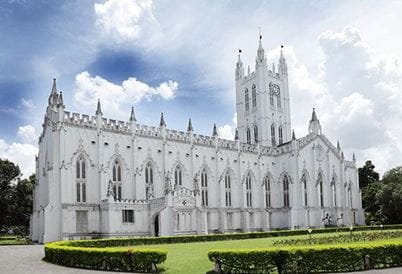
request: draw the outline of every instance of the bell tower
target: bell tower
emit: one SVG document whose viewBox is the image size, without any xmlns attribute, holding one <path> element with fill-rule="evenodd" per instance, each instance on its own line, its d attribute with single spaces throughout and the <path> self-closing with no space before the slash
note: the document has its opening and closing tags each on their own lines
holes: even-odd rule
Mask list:
<svg viewBox="0 0 402 274">
<path fill-rule="evenodd" d="M 260 143 L 265 146 L 277 146 L 282 144 L 291 140 L 291 132 L 290 109 L 289 96 L 288 73 L 287 64 L 283 54 L 283 45 L 281 48 L 277 70 L 274 63 L 271 69 L 268 68 L 267 61 L 262 43 L 262 35 L 259 36 L 259 44 L 255 61 L 255 71 L 251 72 L 249 68 L 246 76 L 244 72 L 243 64 L 241 60 L 241 50 L 239 50 L 238 60 L 236 64 L 236 71 L 235 75 L 237 122 L 240 142 L 252 144 Z"/>
</svg>

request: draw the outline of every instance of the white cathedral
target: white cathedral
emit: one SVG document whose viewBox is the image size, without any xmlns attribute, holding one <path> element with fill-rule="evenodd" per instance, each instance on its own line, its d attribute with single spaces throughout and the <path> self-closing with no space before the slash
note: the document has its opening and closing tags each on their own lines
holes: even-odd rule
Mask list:
<svg viewBox="0 0 402 274">
<path fill-rule="evenodd" d="M 33 212 L 31 218 L 31 237 L 33 241 L 47 242 L 65 239 L 82 239 L 98 237 L 121 237 L 145 235 L 168 235 L 260 231 L 346 225 L 361 225 L 365 223 L 355 157 L 350 161 L 346 160 L 339 144 L 335 147 L 322 132 L 319 120 L 314 109 L 308 127 L 308 135 L 298 139 L 292 131 L 289 98 L 288 71 L 286 61 L 281 50 L 277 71 L 274 64 L 269 70 L 260 37 L 255 64 L 255 71 L 246 73 L 239 55 L 235 71 L 237 121 L 235 140 L 220 139 L 214 124 L 212 136 L 206 136 L 194 133 L 190 119 L 186 132 L 168 129 L 162 113 L 159 127 L 138 124 L 132 108 L 128 121 L 118 121 L 103 117 L 99 100 L 94 116 L 67 112 L 63 103 L 62 93 L 57 90 L 55 80 L 49 99 L 39 143 L 39 154 L 36 160 L 37 183 L 34 190 Z"/>
</svg>

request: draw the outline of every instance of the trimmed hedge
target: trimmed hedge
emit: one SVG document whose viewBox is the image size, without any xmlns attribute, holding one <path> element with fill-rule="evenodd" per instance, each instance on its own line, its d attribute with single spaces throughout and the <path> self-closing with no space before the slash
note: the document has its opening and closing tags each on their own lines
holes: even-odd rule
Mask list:
<svg viewBox="0 0 402 274">
<path fill-rule="evenodd" d="M 398 238 L 402 238 L 402 231 L 398 230 L 393 231 L 376 231 L 360 232 L 354 233 L 350 235 L 346 234 L 326 237 L 313 237 L 310 239 L 306 239 L 302 238 L 277 240 L 273 241 L 273 246 L 290 246 L 313 245 L 325 244 L 342 243 L 360 242 L 367 241 L 373 241 L 378 240 Z"/>
<path fill-rule="evenodd" d="M 151 237 L 120 238 L 115 238 L 92 240 L 80 240 L 71 242 L 71 246 L 94 247 L 126 246 L 148 245 L 160 244 L 183 243 L 213 241 L 235 240 L 259 238 L 278 237 L 286 236 L 307 235 L 307 229 L 298 229 L 296 230 L 283 230 L 263 232 L 237 233 L 212 234 L 204 235 L 193 235 L 173 236 Z M 384 226 L 362 226 L 354 227 L 352 231 L 388 230 L 395 229 L 402 229 L 402 225 L 388 225 Z M 350 231 L 349 227 L 336 227 L 332 228 L 321 228 L 312 230 L 312 234 L 343 232 L 348 232 Z"/>
<path fill-rule="evenodd" d="M 369 243 L 352 243 L 342 246 L 336 245 L 288 247 L 259 249 L 246 249 L 230 250 L 224 249 L 210 250 L 208 253 L 208 258 L 219 266 L 218 269 L 224 273 L 268 273 L 272 272 L 285 273 L 317 273 L 358 271 L 368 269 L 391 267 L 402 266 L 402 239 L 398 239 L 391 241 L 381 241 Z"/>
<path fill-rule="evenodd" d="M 112 247 L 96 248 L 72 246 L 75 241 L 64 241 L 60 242 L 56 242 L 45 244 L 45 260 L 54 263 L 66 266 L 91 269 L 104 270 L 138 272 L 157 272 L 157 265 L 165 261 L 167 256 L 167 251 L 156 249 L 130 249 L 122 247 Z"/>
</svg>

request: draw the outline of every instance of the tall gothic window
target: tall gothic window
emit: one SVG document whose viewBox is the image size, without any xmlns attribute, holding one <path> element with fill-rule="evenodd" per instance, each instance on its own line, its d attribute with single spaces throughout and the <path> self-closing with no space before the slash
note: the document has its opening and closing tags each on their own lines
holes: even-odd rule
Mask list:
<svg viewBox="0 0 402 274">
<path fill-rule="evenodd" d="M 146 164 L 145 171 L 145 179 L 146 195 L 146 199 L 150 199 L 152 195 L 153 181 L 153 168 L 150 162 Z"/>
<path fill-rule="evenodd" d="M 86 201 L 86 168 L 84 156 L 80 155 L 77 160 L 76 165 L 76 198 L 77 202 L 81 203 L 85 203 Z"/>
<path fill-rule="evenodd" d="M 231 207 L 232 205 L 232 201 L 231 196 L 232 198 L 231 187 L 231 177 L 228 171 L 225 175 L 225 203 L 226 207 Z"/>
<path fill-rule="evenodd" d="M 247 88 L 245 91 L 245 111 L 249 111 L 249 92 Z"/>
<path fill-rule="evenodd" d="M 121 200 L 122 196 L 122 176 L 121 163 L 120 165 L 119 161 L 115 160 L 113 164 L 112 175 L 112 186 L 114 198 L 117 200 Z"/>
<path fill-rule="evenodd" d="M 273 123 L 271 126 L 271 140 L 272 146 L 275 146 L 276 145 L 275 134 L 275 126 Z"/>
<path fill-rule="evenodd" d="M 332 192 L 333 202 L 333 206 L 336 207 L 337 205 L 337 201 L 336 188 L 336 184 L 335 177 L 333 177 L 331 183 Z"/>
<path fill-rule="evenodd" d="M 246 130 L 246 134 L 247 144 L 251 144 L 251 133 L 250 128 L 247 128 Z"/>
<path fill-rule="evenodd" d="M 305 173 L 302 178 L 303 195 L 303 202 L 304 206 L 308 206 L 308 196 L 307 179 Z"/>
<path fill-rule="evenodd" d="M 208 206 L 208 178 L 207 174 L 205 170 L 203 170 L 201 174 L 201 190 L 202 206 Z"/>
<path fill-rule="evenodd" d="M 252 179 L 250 173 L 246 176 L 246 201 L 247 207 L 252 207 Z"/>
<path fill-rule="evenodd" d="M 254 125 L 254 142 L 257 143 L 258 143 L 258 129 L 257 125 Z"/>
<path fill-rule="evenodd" d="M 270 105 L 273 106 L 274 106 L 274 96 L 273 92 L 270 92 Z"/>
<path fill-rule="evenodd" d="M 277 98 L 277 107 L 280 108 L 281 108 L 281 96 L 279 91 L 278 89 Z"/>
<path fill-rule="evenodd" d="M 264 182 L 265 199 L 265 207 L 267 208 L 271 207 L 271 186 L 270 177 L 265 175 L 263 184 Z"/>
<path fill-rule="evenodd" d="M 283 191 L 284 207 L 289 207 L 290 205 L 289 188 L 289 178 L 287 174 L 285 174 L 283 178 Z"/>
<path fill-rule="evenodd" d="M 257 105 L 257 100 L 256 91 L 256 87 L 253 83 L 252 90 L 252 106 L 254 109 Z"/>
<path fill-rule="evenodd" d="M 323 207 L 324 205 L 324 201 L 323 184 L 323 180 L 321 172 L 318 176 L 318 182 L 319 194 L 319 198 L 320 206 Z"/>
<path fill-rule="evenodd" d="M 183 186 L 182 185 L 182 171 L 179 165 L 177 165 L 175 171 L 175 185 Z"/>
<path fill-rule="evenodd" d="M 279 144 L 282 144 L 283 142 L 283 130 L 282 126 L 279 126 L 278 130 L 279 140 Z"/>
<path fill-rule="evenodd" d="M 351 208 L 353 207 L 352 198 L 352 189 L 350 183 L 347 190 L 348 195 L 349 205 L 350 209 Z"/>
</svg>

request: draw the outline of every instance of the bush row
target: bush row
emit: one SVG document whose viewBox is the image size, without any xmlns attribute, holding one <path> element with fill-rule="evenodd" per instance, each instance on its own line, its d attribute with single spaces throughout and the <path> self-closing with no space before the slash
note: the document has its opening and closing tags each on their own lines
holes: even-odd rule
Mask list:
<svg viewBox="0 0 402 274">
<path fill-rule="evenodd" d="M 326 237 L 311 237 L 311 239 L 299 238 L 293 239 L 289 239 L 277 240 L 273 241 L 273 246 L 290 246 L 313 245 L 321 244 L 344 243 L 356 242 L 367 241 L 372 241 L 384 239 L 402 238 L 402 230 L 397 230 L 395 231 L 373 231 L 361 232 L 350 234 L 344 234 Z"/>
<path fill-rule="evenodd" d="M 133 249 L 113 247 L 109 248 L 99 248 L 77 247 L 71 246 L 69 245 L 75 241 L 55 242 L 45 245 L 45 260 L 54 263 L 66 266 L 100 270 L 119 271 L 142 272 L 157 272 L 157 265 L 165 261 L 167 256 L 167 251 L 156 249 Z"/>
<path fill-rule="evenodd" d="M 227 250 L 223 249 L 211 250 L 207 253 L 210 260 L 216 263 L 216 271 L 226 273 L 268 273 L 272 272 L 285 273 L 299 273 L 342 272 L 356 271 L 368 269 L 402 266 L 402 239 L 396 239 L 392 241 L 383 241 L 368 243 L 351 243 L 347 245 L 334 245 L 303 247 L 290 247 L 259 249 L 249 249 Z"/>
<path fill-rule="evenodd" d="M 303 235 L 307 234 L 307 229 L 299 229 L 295 230 L 283 230 L 264 232 L 236 233 L 213 234 L 205 235 L 192 235 L 174 236 L 152 237 L 121 238 L 116 238 L 92 240 L 71 241 L 71 246 L 86 247 L 99 247 L 122 246 L 131 246 L 144 245 L 159 244 L 182 243 L 212 241 L 235 240 L 273 237 L 288 236 Z M 398 229 L 402 229 L 402 225 L 388 225 L 383 227 L 377 226 L 360 226 L 352 228 L 355 231 L 381 230 Z M 345 232 L 350 231 L 348 227 L 335 227 L 333 228 L 327 228 L 313 229 L 312 234 L 328 233 L 335 232 Z"/>
</svg>

